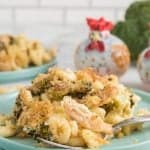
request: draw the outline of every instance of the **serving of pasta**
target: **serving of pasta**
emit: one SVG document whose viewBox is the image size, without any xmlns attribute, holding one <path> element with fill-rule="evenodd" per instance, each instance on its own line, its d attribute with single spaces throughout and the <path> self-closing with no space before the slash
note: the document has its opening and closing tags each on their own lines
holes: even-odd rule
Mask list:
<svg viewBox="0 0 150 150">
<path fill-rule="evenodd" d="M 31 40 L 27 38 L 23 35 L 14 36 L 10 35 L 0 35 L 0 71 L 9 71 L 16 70 L 29 67 L 32 66 L 36 66 L 41 65 L 47 63 L 52 60 L 55 56 L 55 51 L 54 49 L 46 50 L 43 45 L 39 42 L 34 40 Z"/>
<path fill-rule="evenodd" d="M 58 68 L 51 68 L 47 73 L 38 75 L 32 82 L 31 86 L 21 89 L 16 101 L 14 109 L 13 117 L 13 122 L 16 127 L 12 129 L 15 130 L 8 136 L 12 136 L 16 134 L 20 134 L 24 136 L 36 137 L 40 137 L 63 144 L 74 146 L 79 146 L 91 148 L 98 147 L 109 142 L 103 137 L 108 136 L 112 136 L 112 125 L 117 123 L 132 116 L 133 116 L 134 109 L 139 99 L 139 97 L 130 89 L 119 83 L 118 78 L 113 75 L 101 76 L 94 71 L 90 68 L 73 72 L 73 71 L 67 69 L 65 70 Z M 118 135 L 125 135 L 139 128 L 139 126 L 134 126 L 134 127 L 122 130 Z"/>
</svg>

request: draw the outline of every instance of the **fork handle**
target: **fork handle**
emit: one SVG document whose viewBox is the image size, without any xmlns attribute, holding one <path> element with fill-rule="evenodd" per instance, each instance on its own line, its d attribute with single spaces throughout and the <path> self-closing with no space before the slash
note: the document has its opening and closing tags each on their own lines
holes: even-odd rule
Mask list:
<svg viewBox="0 0 150 150">
<path fill-rule="evenodd" d="M 144 115 L 142 116 L 134 117 L 127 119 L 124 120 L 114 125 L 113 124 L 113 128 L 114 132 L 119 130 L 121 128 L 125 126 L 133 124 L 140 123 L 150 122 L 150 115 Z"/>
<path fill-rule="evenodd" d="M 80 147 L 75 147 L 62 144 L 57 143 L 55 142 L 49 141 L 45 139 L 38 137 L 36 139 L 46 144 L 47 144 L 52 147 L 61 148 L 68 150 L 84 150 Z"/>
</svg>

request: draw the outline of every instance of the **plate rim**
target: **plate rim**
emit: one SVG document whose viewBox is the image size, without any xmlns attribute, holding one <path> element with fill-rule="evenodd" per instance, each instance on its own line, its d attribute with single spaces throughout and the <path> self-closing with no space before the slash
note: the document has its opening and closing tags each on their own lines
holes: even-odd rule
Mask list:
<svg viewBox="0 0 150 150">
<path fill-rule="evenodd" d="M 19 94 L 19 90 L 16 90 L 12 91 L 0 94 L 0 100 L 3 99 L 7 98 L 11 98 L 15 97 Z"/>
<path fill-rule="evenodd" d="M 47 63 L 37 66 L 33 66 L 22 69 L 11 71 L 2 71 L 0 72 L 0 76 L 8 74 L 20 73 L 21 72 L 26 72 L 26 71 L 35 69 L 40 68 L 43 66 L 45 66 L 49 64 L 53 64 L 56 60 L 56 58 L 54 58 Z"/>
<path fill-rule="evenodd" d="M 25 144 L 17 142 L 18 141 L 12 141 L 11 139 L 3 137 L 0 137 L 0 146 L 2 146 L 1 143 L 1 141 L 6 143 L 6 141 L 9 145 L 9 143 L 11 144 L 15 144 L 16 148 L 18 146 L 25 148 L 34 149 L 41 149 L 41 147 L 30 145 Z M 129 145 L 114 147 L 110 149 L 112 150 L 121 150 L 131 148 L 133 148 L 147 144 L 149 144 L 150 142 L 150 138 L 149 140 L 143 141 L 139 143 L 134 143 L 134 145 Z M 150 94 L 147 92 L 143 91 L 139 89 L 132 88 L 133 91 L 140 94 L 145 95 L 149 97 L 150 97 Z M 10 98 L 18 94 L 18 92 L 14 92 L 7 94 L 3 95 L 4 97 L 9 96 L 10 96 Z M 43 150 L 47 150 L 48 149 L 43 147 L 42 148 Z M 50 150 L 54 150 L 54 148 L 48 148 Z M 143 99 L 144 101 L 148 101 L 147 99 Z M 99 147 L 103 150 L 103 147 L 104 146 Z M 109 147 L 106 147 L 106 149 L 109 149 Z M 2 97 L 1 95 L 0 98 Z M 149 102 L 150 104 L 150 101 Z M 104 149 L 105 150 L 105 147 Z"/>
<path fill-rule="evenodd" d="M 45 64 L 43 64 L 39 66 L 31 67 L 23 69 L 12 71 L 8 71 L 0 72 L 0 83 L 7 83 L 11 82 L 10 83 L 18 81 L 23 81 L 28 79 L 32 79 L 39 71 L 40 74 L 40 70 L 45 70 L 45 72 L 47 71 L 44 69 L 48 68 L 47 69 L 50 67 L 52 67 L 57 64 L 57 59 L 55 58 L 54 57 L 51 61 Z M 42 74 L 42 71 L 41 72 Z"/>
</svg>

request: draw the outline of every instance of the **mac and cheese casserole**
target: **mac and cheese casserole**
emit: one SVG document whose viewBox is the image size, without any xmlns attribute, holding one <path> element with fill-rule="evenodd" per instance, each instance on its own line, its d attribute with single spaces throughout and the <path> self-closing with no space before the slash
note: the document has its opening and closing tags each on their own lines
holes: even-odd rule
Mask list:
<svg viewBox="0 0 150 150">
<path fill-rule="evenodd" d="M 54 49 L 46 50 L 43 45 L 39 42 L 34 40 L 31 40 L 22 35 L 15 36 L 9 35 L 0 35 L 0 71 L 9 71 L 16 70 L 29 67 L 30 66 L 36 66 L 41 65 L 47 63 L 52 60 L 55 56 L 55 52 Z"/>
<path fill-rule="evenodd" d="M 38 75 L 33 81 L 31 86 L 21 89 L 20 93 L 16 101 L 13 118 L 15 122 L 17 129 L 25 135 L 33 137 L 42 137 L 48 140 L 54 141 L 63 144 L 75 146 L 81 146 L 90 148 L 97 147 L 104 144 L 108 143 L 104 136 L 112 136 L 112 125 L 132 116 L 135 107 L 139 99 L 139 97 L 130 89 L 119 83 L 118 78 L 113 75 L 101 76 L 94 71 L 90 68 L 73 72 L 73 71 L 67 69 L 65 70 L 57 68 L 53 68 L 49 69 L 48 73 Z M 128 133 L 138 128 L 138 126 L 135 126 L 127 129 Z M 126 135 L 126 131 L 125 129 L 119 134 Z"/>
</svg>

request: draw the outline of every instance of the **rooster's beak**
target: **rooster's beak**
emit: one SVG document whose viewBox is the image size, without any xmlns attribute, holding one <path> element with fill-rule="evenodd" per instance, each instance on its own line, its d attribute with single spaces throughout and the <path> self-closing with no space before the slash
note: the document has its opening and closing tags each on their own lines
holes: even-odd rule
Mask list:
<svg viewBox="0 0 150 150">
<path fill-rule="evenodd" d="M 94 32 L 90 33 L 90 39 L 93 41 L 101 41 L 101 39 L 100 35 L 98 31 L 92 31 Z"/>
</svg>

